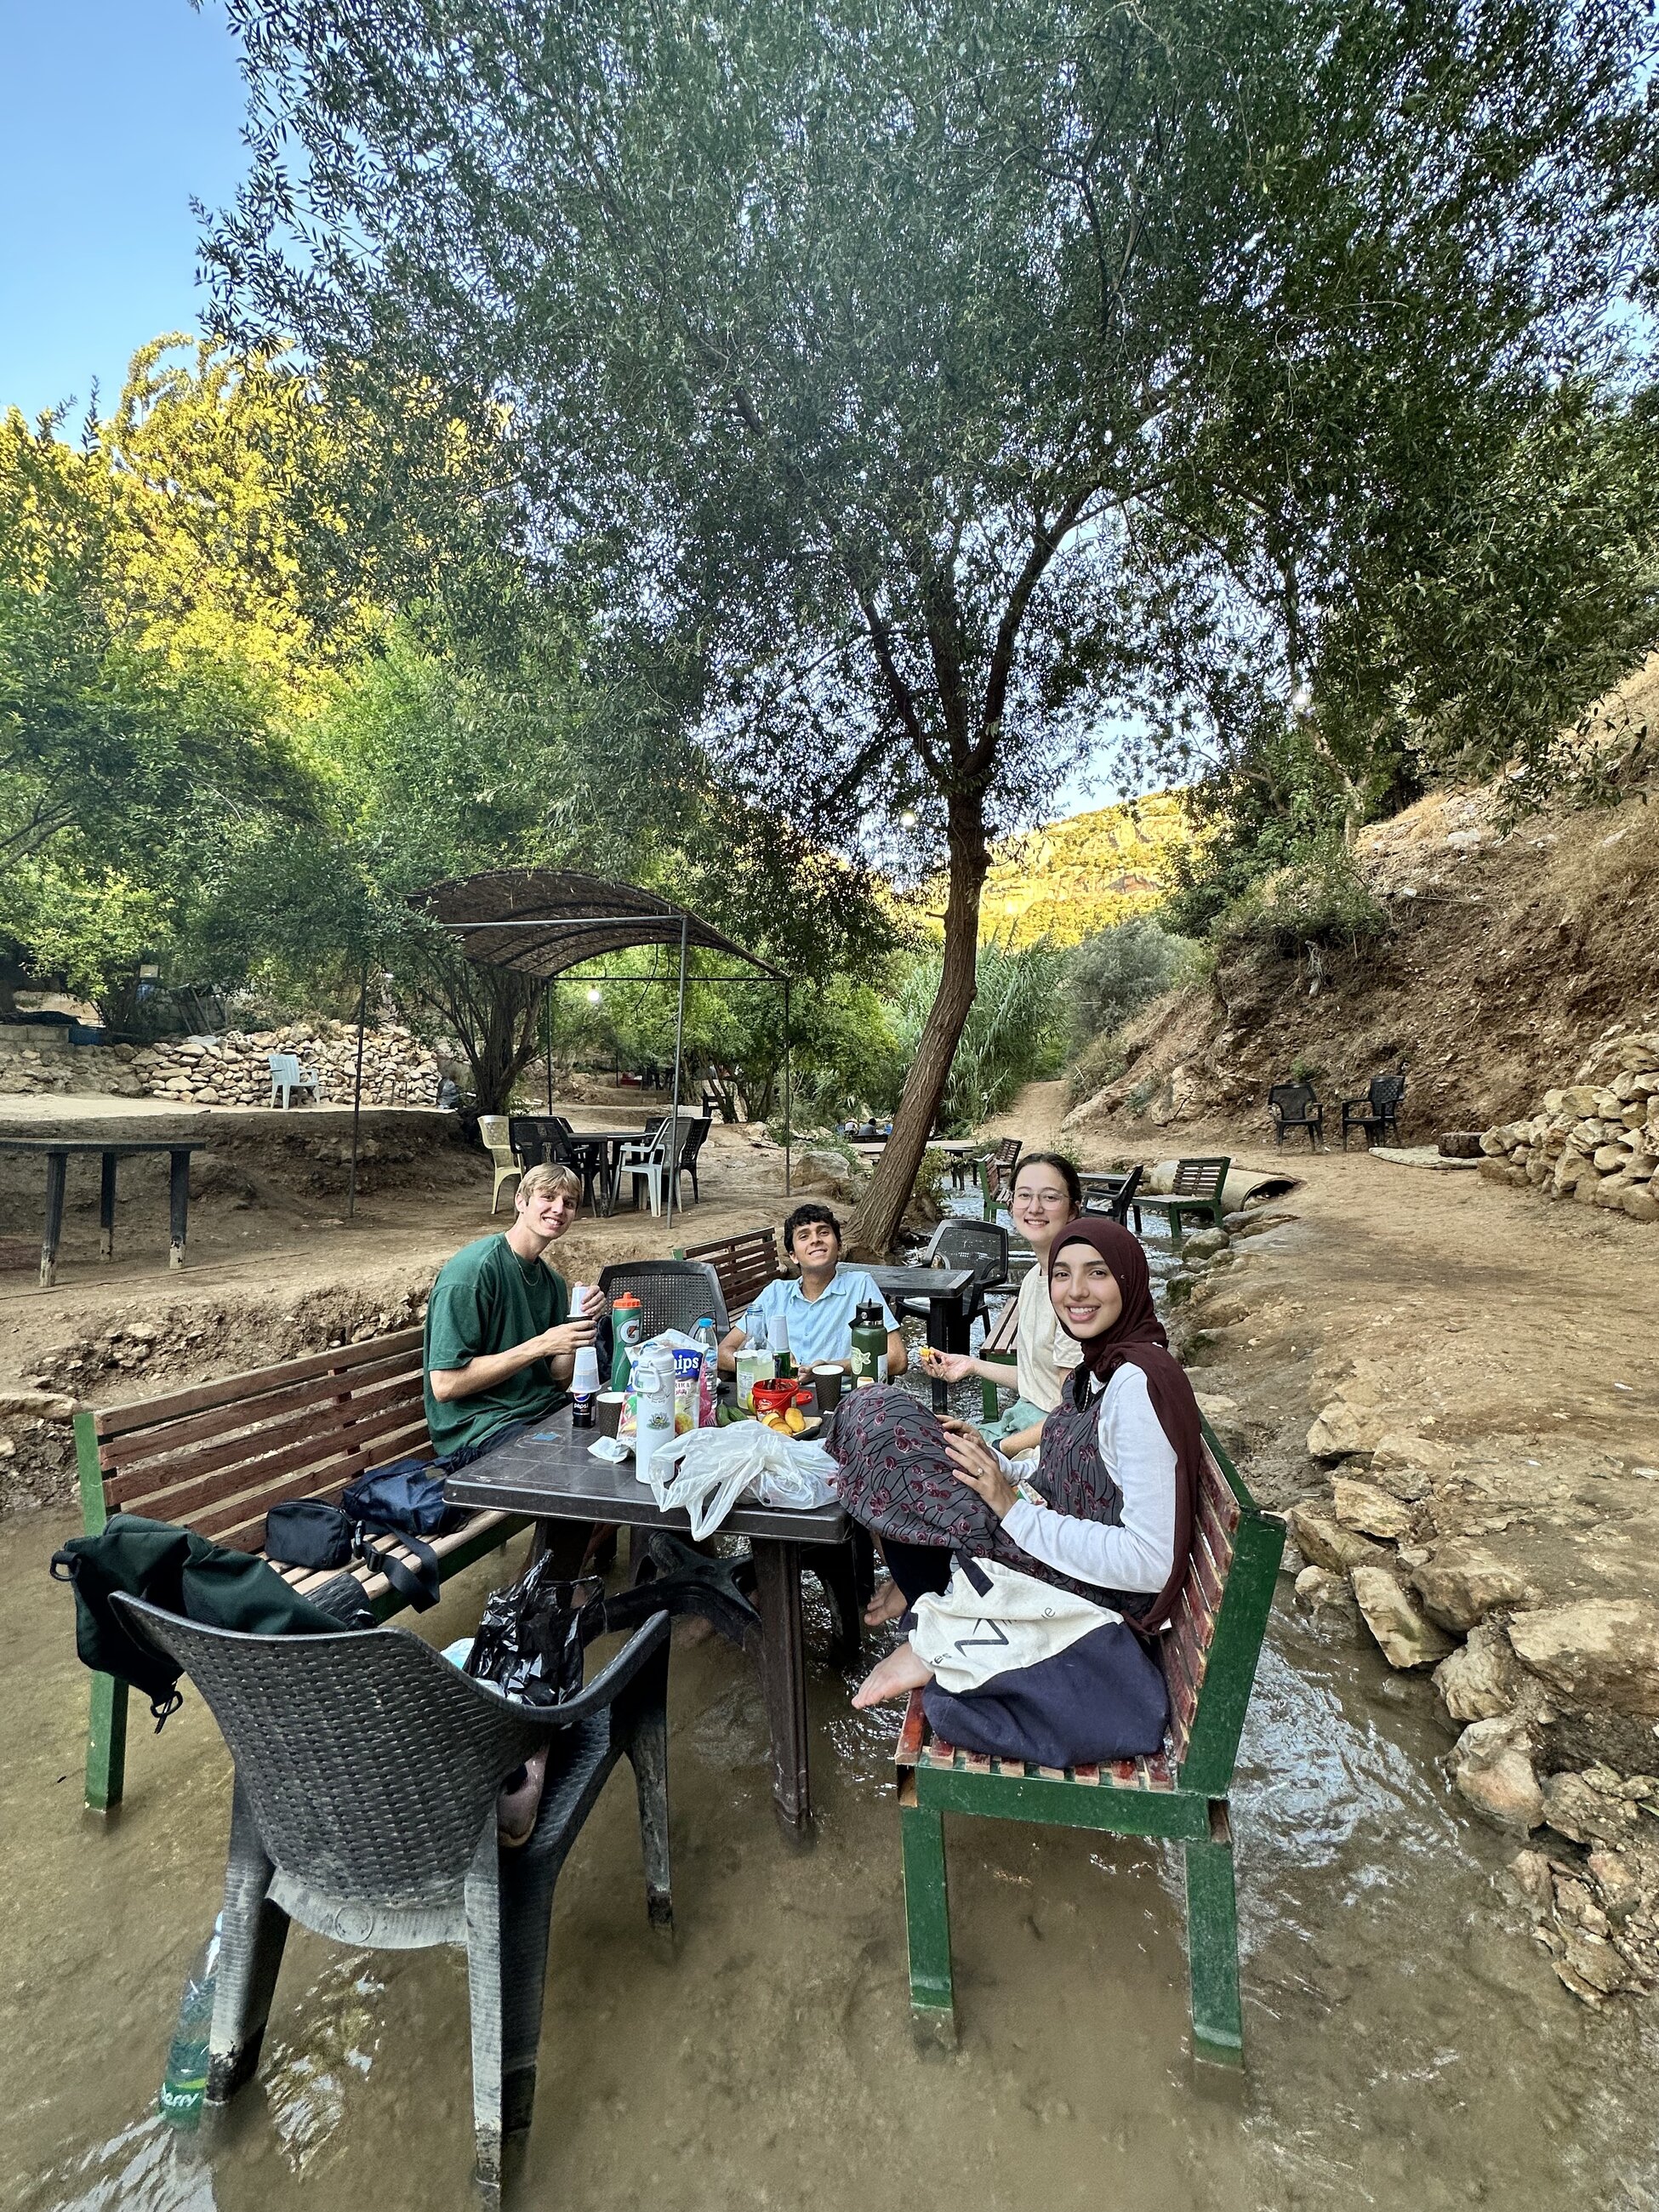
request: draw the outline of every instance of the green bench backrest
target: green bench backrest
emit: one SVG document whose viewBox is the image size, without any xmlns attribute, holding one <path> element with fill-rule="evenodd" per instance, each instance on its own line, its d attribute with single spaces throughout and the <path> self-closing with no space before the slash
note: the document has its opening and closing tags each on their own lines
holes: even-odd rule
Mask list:
<svg viewBox="0 0 1659 2212">
<path fill-rule="evenodd" d="M 1285 1537 L 1284 1522 L 1261 1513 L 1206 1419 L 1203 1423 L 1206 1453 L 1192 1563 L 1162 1650 L 1170 1693 L 1172 1749 L 1182 1789 L 1212 1796 L 1224 1796 L 1229 1787 L 1271 1607 Z"/>
</svg>

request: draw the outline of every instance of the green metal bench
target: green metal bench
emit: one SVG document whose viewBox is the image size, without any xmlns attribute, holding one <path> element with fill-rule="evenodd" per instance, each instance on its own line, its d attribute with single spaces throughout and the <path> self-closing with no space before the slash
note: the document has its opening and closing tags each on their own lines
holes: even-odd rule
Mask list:
<svg viewBox="0 0 1659 2212">
<path fill-rule="evenodd" d="M 262 1551 L 267 1509 L 279 1502 L 314 1498 L 332 1502 L 357 1475 L 396 1458 L 431 1456 L 423 1402 L 421 1329 L 416 1328 L 124 1407 L 81 1412 L 74 1420 L 85 1533 L 99 1534 L 112 1511 L 127 1510 L 183 1527 L 235 1549 Z M 120 1802 L 124 1787 L 128 1686 L 104 1674 L 93 1675 L 85 1803 L 101 1812 Z M 524 1516 L 481 1511 L 431 1542 L 441 1582 L 496 1548 L 528 1524 Z M 353 1569 L 377 1618 L 386 1619 L 405 1603 L 384 1576 L 361 1564 Z M 337 1571 L 278 1567 L 284 1578 L 302 1592 L 329 1580 Z M 394 1538 L 375 1538 L 376 1549 L 419 1564 Z"/>
<path fill-rule="evenodd" d="M 1167 1194 L 1154 1194 L 1138 1189 L 1131 1203 L 1134 1229 L 1140 1231 L 1143 1212 L 1161 1211 L 1168 1223 L 1172 1245 L 1178 1250 L 1183 1243 L 1183 1218 L 1191 1214 L 1218 1228 L 1223 1225 L 1225 1206 L 1223 1193 L 1231 1163 L 1230 1157 L 1186 1158 L 1178 1162 L 1171 1190 Z"/>
<path fill-rule="evenodd" d="M 1206 1422 L 1206 1458 L 1192 1565 L 1160 1650 L 1172 1708 L 1166 1747 L 1154 1757 L 1060 1770 L 970 1754 L 930 1735 L 920 1691 L 912 1693 L 896 1748 L 912 2019 L 925 2038 L 953 2046 L 956 2034 L 943 1820 L 946 1812 L 1179 1840 L 1184 1849 L 1188 1911 L 1190 2005 L 1196 2056 L 1234 2067 L 1243 2063 L 1235 1893 L 1228 1794 L 1285 1540 L 1283 1522 L 1260 1511 Z"/>
</svg>

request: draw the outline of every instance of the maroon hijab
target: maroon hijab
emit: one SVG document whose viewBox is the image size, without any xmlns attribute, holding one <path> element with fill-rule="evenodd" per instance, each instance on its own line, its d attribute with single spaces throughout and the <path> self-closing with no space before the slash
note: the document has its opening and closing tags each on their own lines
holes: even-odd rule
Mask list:
<svg viewBox="0 0 1659 2212">
<path fill-rule="evenodd" d="M 1155 1632 L 1167 1620 L 1186 1578 L 1195 1528 L 1202 1456 L 1202 1432 L 1196 1400 L 1183 1370 L 1168 1349 L 1167 1338 L 1154 1309 L 1146 1258 L 1139 1241 L 1130 1231 L 1103 1217 L 1082 1217 L 1067 1224 L 1054 1239 L 1048 1255 L 1050 1296 L 1054 1265 L 1062 1249 L 1080 1243 L 1091 1246 L 1107 1264 L 1122 1294 L 1122 1312 L 1109 1329 L 1091 1340 L 1073 1339 L 1083 1346 L 1082 1370 L 1073 1386 L 1075 1404 L 1087 1402 L 1084 1374 L 1104 1384 L 1121 1365 L 1133 1364 L 1143 1371 L 1154 1412 L 1176 1455 L 1174 1559 L 1169 1581 L 1140 1616 L 1130 1624 L 1144 1633 Z M 1068 1335 L 1072 1334 L 1056 1305 L 1055 1318 Z"/>
</svg>

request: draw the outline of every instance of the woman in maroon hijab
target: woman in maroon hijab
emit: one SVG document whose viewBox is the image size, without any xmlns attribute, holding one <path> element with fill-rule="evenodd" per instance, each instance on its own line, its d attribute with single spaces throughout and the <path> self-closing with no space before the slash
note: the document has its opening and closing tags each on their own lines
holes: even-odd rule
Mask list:
<svg viewBox="0 0 1659 2212">
<path fill-rule="evenodd" d="M 1168 1619 L 1188 1571 L 1198 1492 L 1202 1436 L 1196 1401 L 1154 1311 L 1144 1249 L 1130 1231 L 1102 1218 L 1076 1219 L 1055 1238 L 1048 1257 L 1049 1295 L 1061 1327 L 1083 1346 L 1083 1358 L 1060 1407 L 1045 1423 L 1035 1476 L 1028 1481 L 963 1422 L 941 1421 L 907 1392 L 881 1388 L 857 1391 L 840 1409 L 831 1447 L 840 1463 L 837 1489 L 847 1511 L 881 1537 L 890 1569 L 908 1602 L 946 1586 L 952 1555 L 994 1559 L 1111 1607 L 1149 1642 Z M 854 1702 L 867 1705 L 927 1681 L 927 1671 L 906 1643 L 877 1668 Z"/>
</svg>

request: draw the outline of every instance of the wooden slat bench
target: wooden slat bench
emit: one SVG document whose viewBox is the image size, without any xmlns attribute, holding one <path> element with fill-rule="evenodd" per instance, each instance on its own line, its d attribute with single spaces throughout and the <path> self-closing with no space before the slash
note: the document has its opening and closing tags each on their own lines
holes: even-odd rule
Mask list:
<svg viewBox="0 0 1659 2212">
<path fill-rule="evenodd" d="M 762 1291 L 781 1274 L 775 1230 L 769 1226 L 726 1238 L 674 1250 L 675 1258 L 710 1263 L 719 1279 L 727 1312 L 734 1322 Z"/>
<path fill-rule="evenodd" d="M 398 1458 L 433 1456 L 422 1403 L 422 1330 L 413 1328 L 124 1407 L 82 1412 L 74 1421 L 83 1521 L 87 1534 L 99 1534 L 113 1511 L 129 1511 L 186 1528 L 223 1545 L 252 1553 L 263 1551 L 267 1510 L 280 1502 L 305 1498 L 332 1501 L 359 1474 Z M 94 1674 L 87 1759 L 86 1803 L 105 1811 L 120 1802 L 124 1785 L 127 1685 Z M 522 1516 L 480 1512 L 430 1543 L 445 1580 L 505 1542 L 527 1523 Z M 396 1613 L 404 1601 L 381 1575 L 360 1564 L 353 1569 L 379 1619 Z M 341 1570 L 278 1569 L 302 1593 L 320 1584 Z M 416 1561 L 394 1538 L 375 1537 L 375 1547 Z"/>
<path fill-rule="evenodd" d="M 954 2045 L 955 2022 L 942 1814 L 950 1812 L 1180 1840 L 1185 1851 L 1190 1998 L 1195 2055 L 1220 2063 L 1242 2064 L 1243 2039 L 1228 1793 L 1285 1536 L 1281 1521 L 1261 1512 L 1206 1424 L 1204 1475 L 1193 1561 L 1161 1651 L 1172 1712 L 1165 1747 L 1154 1757 L 1060 1770 L 975 1756 L 930 1736 L 920 1692 L 912 1692 L 896 1748 L 912 2018 L 932 2039 Z"/>
<path fill-rule="evenodd" d="M 1170 1194 L 1153 1194 L 1139 1188 L 1131 1201 L 1134 1229 L 1140 1231 L 1143 1211 L 1161 1211 L 1168 1222 L 1172 1245 L 1178 1250 L 1183 1243 L 1183 1219 L 1189 1215 L 1206 1219 L 1214 1228 L 1222 1226 L 1225 1210 L 1223 1191 L 1232 1161 L 1227 1157 L 1198 1157 L 1179 1160 Z"/>
</svg>

